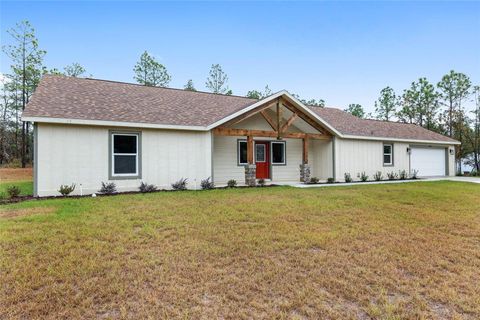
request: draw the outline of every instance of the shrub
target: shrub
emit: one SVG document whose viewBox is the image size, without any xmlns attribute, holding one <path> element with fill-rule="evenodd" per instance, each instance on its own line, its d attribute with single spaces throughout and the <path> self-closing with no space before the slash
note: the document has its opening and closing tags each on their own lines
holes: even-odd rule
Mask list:
<svg viewBox="0 0 480 320">
<path fill-rule="evenodd" d="M 186 178 L 182 178 L 176 182 L 172 184 L 171 185 L 173 189 L 179 191 L 186 190 L 187 188 L 188 179 Z"/>
<path fill-rule="evenodd" d="M 117 192 L 116 185 L 117 184 L 113 183 L 114 182 L 108 183 L 102 182 L 102 186 L 101 188 L 98 192 L 102 194 L 113 194 Z"/>
<path fill-rule="evenodd" d="M 261 178 L 260 180 L 259 178 L 257 182 L 260 187 L 264 187 L 266 182 L 265 179 Z"/>
<path fill-rule="evenodd" d="M 10 198 L 15 198 L 19 196 L 21 192 L 21 190 L 18 186 L 12 185 L 7 187 L 7 192 Z"/>
<path fill-rule="evenodd" d="M 157 187 L 155 185 L 146 183 L 142 181 L 139 187 L 139 191 L 143 193 L 145 193 L 157 191 Z"/>
<path fill-rule="evenodd" d="M 352 177 L 351 177 L 350 173 L 345 173 L 344 176 L 345 182 L 349 183 L 353 181 Z"/>
<path fill-rule="evenodd" d="M 411 174 L 411 179 L 418 179 L 418 170 L 416 170 L 414 169 Z"/>
<path fill-rule="evenodd" d="M 203 190 L 207 190 L 215 188 L 214 187 L 214 182 L 212 181 L 210 181 L 210 177 L 206 178 L 208 179 L 201 180 L 201 187 Z"/>
<path fill-rule="evenodd" d="M 328 179 L 327 177 L 327 183 L 331 184 L 335 182 L 334 178 L 333 177 L 329 177 Z"/>
<path fill-rule="evenodd" d="M 7 197 L 7 196 L 4 192 L 0 192 L 0 201 L 6 199 Z"/>
<path fill-rule="evenodd" d="M 373 175 L 375 176 L 373 176 L 375 181 L 381 181 L 383 178 L 382 172 L 378 171 Z"/>
<path fill-rule="evenodd" d="M 401 170 L 400 172 L 399 170 L 399 179 L 402 180 L 406 180 L 408 177 L 408 175 L 406 171 L 405 170 Z"/>
<path fill-rule="evenodd" d="M 357 173 L 357 177 L 361 180 L 359 181 L 366 182 L 368 180 L 369 176 L 365 174 L 367 173 L 363 172 L 358 174 Z"/>
<path fill-rule="evenodd" d="M 228 180 L 227 185 L 229 188 L 233 188 L 237 186 L 237 181 L 234 179 L 230 179 L 232 180 Z"/>
<path fill-rule="evenodd" d="M 311 177 L 310 180 L 310 182 L 308 183 L 315 184 L 319 183 L 319 178 L 315 177 Z"/>
<path fill-rule="evenodd" d="M 63 196 L 67 196 L 72 192 L 75 190 L 75 184 L 70 185 L 72 186 L 65 185 L 61 185 L 58 191 Z"/>
<path fill-rule="evenodd" d="M 398 175 L 394 172 L 393 171 L 388 173 L 387 172 L 387 176 L 389 180 L 393 180 L 397 179 Z"/>
</svg>

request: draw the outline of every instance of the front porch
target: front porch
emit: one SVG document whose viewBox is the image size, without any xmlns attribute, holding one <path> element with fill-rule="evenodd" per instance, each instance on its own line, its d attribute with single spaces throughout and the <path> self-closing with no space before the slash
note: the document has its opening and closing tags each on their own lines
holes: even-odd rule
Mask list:
<svg viewBox="0 0 480 320">
<path fill-rule="evenodd" d="M 258 179 L 264 179 L 267 184 L 276 184 L 309 182 L 312 177 L 316 177 L 321 180 L 325 180 L 333 175 L 333 146 L 332 135 L 321 125 L 314 120 L 303 107 L 285 97 L 281 97 L 268 102 L 213 129 L 213 178 L 216 185 L 226 185 L 229 180 L 236 180 L 239 185 L 256 186 Z"/>
</svg>

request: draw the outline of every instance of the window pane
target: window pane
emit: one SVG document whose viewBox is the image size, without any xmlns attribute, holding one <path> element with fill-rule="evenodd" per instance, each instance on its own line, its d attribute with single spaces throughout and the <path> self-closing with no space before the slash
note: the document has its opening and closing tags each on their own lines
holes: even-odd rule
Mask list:
<svg viewBox="0 0 480 320">
<path fill-rule="evenodd" d="M 272 163 L 278 163 L 282 164 L 285 163 L 285 144 L 283 143 L 272 143 Z"/>
<path fill-rule="evenodd" d="M 390 145 L 384 145 L 384 154 L 391 154 L 391 153 L 392 149 L 391 151 L 392 146 Z"/>
<path fill-rule="evenodd" d="M 136 153 L 137 151 L 136 142 L 137 136 L 133 135 L 115 135 L 113 136 L 114 140 L 114 153 Z"/>
<path fill-rule="evenodd" d="M 391 164 L 391 155 L 384 155 L 384 163 L 387 164 Z"/>
<path fill-rule="evenodd" d="M 115 155 L 114 158 L 114 174 L 136 174 L 136 155 L 131 156 L 129 155 Z"/>
<path fill-rule="evenodd" d="M 263 144 L 260 144 L 256 145 L 256 162 L 265 162 L 265 145 Z"/>
<path fill-rule="evenodd" d="M 245 141 L 240 141 L 239 144 L 239 162 L 240 164 L 244 164 L 247 163 L 247 142 Z"/>
</svg>

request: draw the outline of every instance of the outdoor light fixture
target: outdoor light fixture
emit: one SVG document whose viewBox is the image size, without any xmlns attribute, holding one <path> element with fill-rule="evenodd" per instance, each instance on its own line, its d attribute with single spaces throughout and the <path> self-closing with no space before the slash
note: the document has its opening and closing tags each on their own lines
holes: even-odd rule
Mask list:
<svg viewBox="0 0 480 320">
<path fill-rule="evenodd" d="M 407 147 L 406 150 L 409 155 L 411 152 L 411 148 L 409 147 Z"/>
<path fill-rule="evenodd" d="M 454 155 L 454 150 L 455 149 L 451 148 L 449 150 L 450 155 Z"/>
</svg>

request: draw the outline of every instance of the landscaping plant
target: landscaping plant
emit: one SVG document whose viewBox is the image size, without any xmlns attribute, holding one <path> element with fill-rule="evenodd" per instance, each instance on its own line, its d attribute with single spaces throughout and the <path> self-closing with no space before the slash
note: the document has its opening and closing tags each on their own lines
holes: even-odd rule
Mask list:
<svg viewBox="0 0 480 320">
<path fill-rule="evenodd" d="M 382 172 L 381 171 L 377 171 L 374 175 L 374 177 L 373 175 L 375 181 L 381 181 L 383 178 Z"/>
<path fill-rule="evenodd" d="M 171 185 L 173 189 L 179 191 L 186 190 L 187 188 L 188 179 L 186 178 L 182 178 L 176 182 L 172 184 Z"/>
<path fill-rule="evenodd" d="M 102 194 L 113 194 L 117 192 L 116 185 L 116 184 L 112 182 L 110 183 L 101 182 L 102 186 L 100 190 L 98 192 Z"/>
<path fill-rule="evenodd" d="M 75 190 L 75 184 L 73 184 L 69 186 L 67 185 L 61 185 L 58 191 L 63 196 L 67 196 L 72 192 Z"/>
<path fill-rule="evenodd" d="M 393 180 L 397 179 L 398 175 L 394 172 L 393 171 L 388 173 L 387 172 L 387 176 L 389 180 Z"/>
<path fill-rule="evenodd" d="M 345 173 L 344 176 L 345 182 L 348 183 L 352 182 L 353 180 L 350 173 Z"/>
<path fill-rule="evenodd" d="M 260 180 L 259 178 L 257 182 L 260 187 L 264 187 L 265 185 L 265 179 L 261 178 Z"/>
<path fill-rule="evenodd" d="M 15 198 L 19 196 L 21 192 L 21 189 L 17 186 L 13 185 L 8 187 L 7 188 L 7 192 L 10 198 Z"/>
<path fill-rule="evenodd" d="M 214 187 L 214 182 L 210 180 L 210 177 L 206 178 L 208 179 L 201 180 L 201 187 L 203 190 L 207 190 L 215 188 Z"/>
<path fill-rule="evenodd" d="M 233 188 L 237 186 L 237 181 L 234 179 L 230 179 L 229 181 L 228 179 L 227 185 L 229 188 Z"/>
<path fill-rule="evenodd" d="M 336 181 L 335 180 L 333 177 L 329 177 L 328 179 L 327 177 L 327 183 L 332 184 Z"/>
<path fill-rule="evenodd" d="M 416 170 L 414 169 L 411 174 L 411 179 L 418 179 L 418 170 Z"/>
<path fill-rule="evenodd" d="M 311 177 L 309 183 L 311 184 L 315 184 L 319 183 L 319 178 L 315 177 Z"/>
<path fill-rule="evenodd" d="M 408 175 L 406 171 L 405 170 L 401 170 L 400 172 L 399 170 L 399 179 L 402 180 L 406 180 L 408 177 Z"/>
<path fill-rule="evenodd" d="M 143 193 L 153 192 L 158 190 L 156 186 L 152 184 L 144 183 L 146 182 L 141 182 L 141 183 L 139 187 L 139 191 Z"/>
<path fill-rule="evenodd" d="M 357 177 L 361 180 L 359 181 L 366 182 L 368 180 L 369 176 L 365 174 L 367 173 L 363 172 L 358 174 L 357 173 Z"/>
</svg>

